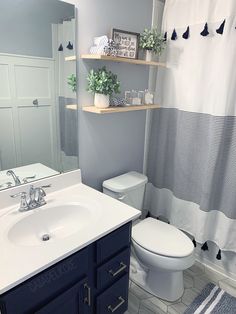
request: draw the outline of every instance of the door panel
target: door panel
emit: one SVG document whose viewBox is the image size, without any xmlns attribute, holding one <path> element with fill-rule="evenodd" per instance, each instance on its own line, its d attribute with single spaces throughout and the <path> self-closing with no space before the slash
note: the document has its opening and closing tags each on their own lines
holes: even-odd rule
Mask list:
<svg viewBox="0 0 236 314">
<path fill-rule="evenodd" d="M 53 153 L 53 139 L 52 120 L 52 116 L 51 107 L 26 107 L 24 108 L 19 108 L 18 111 L 19 128 L 20 134 L 20 146 L 22 162 L 25 164 L 35 163 L 39 161 L 45 165 L 53 168 L 53 162 L 54 158 Z"/>
<path fill-rule="evenodd" d="M 46 67 L 41 67 L 25 64 L 27 65 L 15 65 L 14 68 L 15 78 L 16 94 L 16 98 L 20 106 L 23 103 L 23 106 L 28 105 L 32 105 L 32 100 L 38 99 L 40 105 L 47 105 L 52 101 L 51 96 L 51 92 L 50 71 L 50 67 L 44 66 Z M 25 101 L 28 103 L 24 103 L 21 101 Z"/>
<path fill-rule="evenodd" d="M 0 99 L 1 101 L 7 99 L 9 100 L 11 97 L 10 93 L 9 78 L 9 68 L 8 64 L 0 64 Z"/>
<path fill-rule="evenodd" d="M 0 170 L 3 169 L 13 168 L 15 166 L 16 162 L 15 142 L 14 139 L 14 127 L 12 113 L 12 109 L 10 108 L 1 108 L 0 111 Z"/>
</svg>

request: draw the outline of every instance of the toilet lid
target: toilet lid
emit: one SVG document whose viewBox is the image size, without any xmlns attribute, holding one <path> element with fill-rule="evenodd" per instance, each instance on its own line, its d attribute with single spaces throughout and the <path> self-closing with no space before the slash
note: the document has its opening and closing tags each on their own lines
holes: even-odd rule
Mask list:
<svg viewBox="0 0 236 314">
<path fill-rule="evenodd" d="M 174 257 L 185 257 L 193 253 L 194 247 L 192 241 L 181 231 L 175 227 L 163 222 L 153 218 L 146 218 L 132 228 L 132 238 L 134 241 L 145 249 L 156 254 L 165 256 Z"/>
</svg>

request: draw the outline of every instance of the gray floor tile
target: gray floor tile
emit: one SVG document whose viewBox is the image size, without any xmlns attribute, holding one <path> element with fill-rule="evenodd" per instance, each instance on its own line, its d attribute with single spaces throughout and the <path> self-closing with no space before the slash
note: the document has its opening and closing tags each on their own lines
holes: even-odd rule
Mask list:
<svg viewBox="0 0 236 314">
<path fill-rule="evenodd" d="M 182 297 L 182 303 L 183 303 L 187 306 L 189 306 L 193 301 L 199 294 L 199 291 L 193 288 L 189 288 L 191 289 L 185 289 L 184 293 Z"/>
<path fill-rule="evenodd" d="M 185 304 L 181 303 L 177 303 L 173 305 L 168 307 L 168 313 L 173 314 L 182 314 L 186 311 L 187 307 Z"/>
<path fill-rule="evenodd" d="M 194 288 L 200 292 L 201 292 L 206 285 L 210 282 L 212 282 L 204 275 L 200 276 L 195 276 L 194 279 Z"/>
<path fill-rule="evenodd" d="M 128 308 L 128 310 L 129 314 L 134 314 L 138 313 L 140 304 L 140 299 L 130 291 L 129 291 Z"/>
<path fill-rule="evenodd" d="M 140 306 L 140 312 L 141 310 L 144 314 L 145 312 L 145 310 L 150 312 L 152 313 L 159 314 L 163 314 L 167 313 L 167 308 L 166 306 L 166 311 L 163 311 L 158 305 L 157 307 L 158 302 L 158 301 L 156 302 L 157 304 L 153 303 L 150 299 L 145 299 L 147 300 L 143 300 Z M 156 300 L 158 300 L 157 297 Z M 153 299 L 155 299 L 154 297 Z"/>
<path fill-rule="evenodd" d="M 194 265 L 187 270 L 186 269 L 186 273 L 190 275 L 191 276 L 196 276 L 204 274 L 205 270 L 205 269 L 204 265 L 198 262 L 197 261 Z"/>
<path fill-rule="evenodd" d="M 138 286 L 134 283 L 132 282 L 130 289 L 131 292 L 135 295 L 141 300 L 153 297 L 153 295 L 147 292 Z"/>
<path fill-rule="evenodd" d="M 189 273 L 184 272 L 184 287 L 187 288 L 192 288 L 194 283 L 193 282 L 193 277 L 188 274 Z"/>
</svg>

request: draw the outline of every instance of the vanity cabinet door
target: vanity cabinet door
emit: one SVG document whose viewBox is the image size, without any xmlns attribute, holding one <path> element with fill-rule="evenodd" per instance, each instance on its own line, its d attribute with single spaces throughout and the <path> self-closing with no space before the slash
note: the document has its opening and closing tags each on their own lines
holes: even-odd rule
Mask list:
<svg viewBox="0 0 236 314">
<path fill-rule="evenodd" d="M 72 287 L 61 294 L 46 305 L 38 311 L 35 312 L 35 314 L 85 314 L 90 313 L 91 303 L 91 294 L 87 279 L 83 279 Z"/>
</svg>

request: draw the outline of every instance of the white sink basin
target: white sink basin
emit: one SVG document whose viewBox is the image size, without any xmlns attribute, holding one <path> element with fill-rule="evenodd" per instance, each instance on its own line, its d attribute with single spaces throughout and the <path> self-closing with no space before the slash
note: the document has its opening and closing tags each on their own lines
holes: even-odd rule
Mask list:
<svg viewBox="0 0 236 314">
<path fill-rule="evenodd" d="M 76 203 L 72 203 L 70 204 L 65 204 L 43 208 L 43 207 L 31 211 L 29 215 L 25 216 L 21 213 L 24 217 L 11 227 L 8 232 L 8 239 L 15 244 L 26 246 L 42 245 L 47 243 L 68 237 L 87 227 L 91 221 L 92 217 L 92 213 L 89 207 Z M 47 239 L 43 242 L 43 237 Z"/>
</svg>

